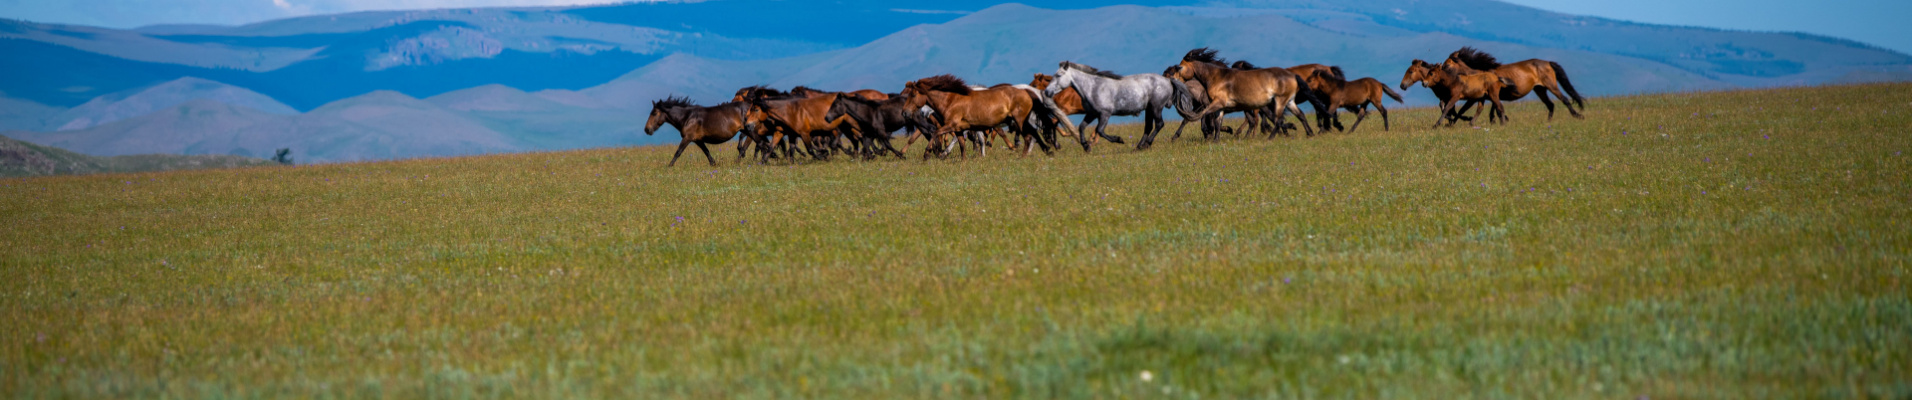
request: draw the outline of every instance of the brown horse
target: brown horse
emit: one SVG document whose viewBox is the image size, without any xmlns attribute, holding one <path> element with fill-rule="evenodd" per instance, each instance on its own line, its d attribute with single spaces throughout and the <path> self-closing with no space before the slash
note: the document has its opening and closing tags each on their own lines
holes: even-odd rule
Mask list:
<svg viewBox="0 0 1912 400">
<path fill-rule="evenodd" d="M 1199 81 L 1205 88 L 1211 101 L 1196 114 L 1204 116 L 1221 113 L 1231 109 L 1253 112 L 1267 106 L 1274 106 L 1274 117 L 1279 118 L 1290 111 L 1303 121 L 1300 125 L 1312 136 L 1313 131 L 1299 108 L 1294 102 L 1297 93 L 1305 89 L 1305 84 L 1300 77 L 1284 69 L 1276 68 L 1248 70 L 1235 70 L 1222 66 L 1214 51 L 1206 48 L 1198 48 L 1188 52 L 1168 77 L 1175 79 Z"/>
<path fill-rule="evenodd" d="M 679 131 L 682 139 L 668 166 L 673 166 L 689 144 L 696 143 L 711 165 L 717 165 L 706 144 L 722 144 L 737 136 L 739 131 L 748 131 L 755 128 L 745 121 L 750 108 L 748 104 L 731 102 L 712 107 L 698 107 L 685 98 L 669 97 L 654 102 L 645 127 L 645 135 L 651 135 L 664 124 L 669 124 Z"/>
<path fill-rule="evenodd" d="M 1437 98 L 1441 105 L 1453 100 L 1451 88 L 1434 83 L 1432 78 L 1436 70 L 1440 68 L 1439 64 L 1429 63 L 1423 60 L 1415 59 L 1406 70 L 1399 86 L 1401 90 L 1408 90 L 1414 83 L 1419 83 L 1430 90 Z M 1452 123 L 1461 120 L 1472 122 L 1473 118 L 1460 114 L 1473 106 L 1474 102 L 1470 101 L 1462 105 L 1459 111 L 1443 114 L 1442 117 Z"/>
<path fill-rule="evenodd" d="M 1576 108 L 1584 109 L 1584 99 L 1573 87 L 1563 67 L 1552 61 L 1533 59 L 1502 65 L 1491 55 L 1470 47 L 1464 47 L 1452 53 L 1442 64 L 1455 66 L 1463 73 L 1490 71 L 1513 82 L 1502 89 L 1499 97 L 1504 101 L 1513 101 L 1524 97 L 1530 92 L 1534 93 L 1547 109 L 1549 121 L 1553 117 L 1555 109 L 1548 93 L 1560 99 L 1571 115 L 1577 118 L 1584 118 Z"/>
<path fill-rule="evenodd" d="M 1442 112 L 1433 126 L 1439 127 L 1442 121 L 1446 121 L 1450 127 L 1454 122 L 1448 115 L 1457 115 L 1461 112 L 1455 108 L 1456 104 L 1462 101 L 1477 102 L 1484 99 L 1490 102 L 1489 121 L 1493 122 L 1497 118 L 1503 124 L 1508 120 L 1500 99 L 1501 89 L 1513 82 L 1492 72 L 1477 72 L 1464 74 L 1453 65 L 1442 65 L 1428 73 L 1421 82 L 1429 88 L 1442 87 L 1447 89 L 1450 97 L 1442 101 L 1441 108 Z M 1476 118 L 1482 109 L 1476 109 Z M 1470 126 L 1474 119 L 1469 118 Z"/>
<path fill-rule="evenodd" d="M 1322 64 L 1305 64 L 1284 68 L 1290 72 L 1304 78 L 1304 82 L 1309 82 L 1305 95 L 1297 94 L 1297 98 L 1305 98 L 1317 114 L 1317 123 L 1324 131 L 1328 130 L 1331 122 L 1339 123 L 1331 120 L 1333 108 L 1326 104 L 1319 94 L 1320 89 L 1315 87 L 1306 78 L 1318 72 L 1328 73 L 1340 79 L 1346 79 L 1342 69 L 1337 66 L 1330 66 Z M 1251 70 L 1260 68 L 1244 60 L 1237 60 L 1229 67 L 1239 70 Z M 1271 110 L 1264 109 L 1261 114 L 1270 114 Z M 1284 124 L 1285 122 L 1270 122 Z M 1341 127 L 1335 124 L 1336 129 Z M 1264 133 L 1268 129 L 1264 127 Z"/>
<path fill-rule="evenodd" d="M 818 94 L 808 97 L 793 95 L 786 97 L 767 97 L 761 90 L 747 95 L 746 100 L 755 108 L 762 111 L 766 117 L 765 122 L 796 136 L 813 158 L 827 159 L 830 148 L 834 148 L 835 134 L 840 129 L 846 129 L 854 134 L 857 125 L 849 116 L 839 116 L 833 120 L 824 118 L 838 95 L 833 93 Z M 791 150 L 786 148 L 785 155 L 791 155 Z"/>
<path fill-rule="evenodd" d="M 1325 115 L 1334 120 L 1332 126 L 1339 129 L 1338 110 L 1346 109 L 1357 114 L 1357 120 L 1345 130 L 1351 134 L 1368 115 L 1367 106 L 1371 105 L 1378 110 L 1384 122 L 1384 130 L 1390 130 L 1388 112 L 1383 103 L 1383 94 L 1399 103 L 1403 101 L 1401 96 L 1379 81 L 1372 78 L 1363 78 L 1350 82 L 1328 70 L 1315 70 L 1308 78 L 1310 86 L 1316 89 L 1316 98 L 1326 104 L 1326 110 L 1317 116 Z M 1324 132 L 1331 127 L 1325 121 L 1322 125 Z"/>
<path fill-rule="evenodd" d="M 1039 144 L 1046 153 L 1054 154 L 1050 144 L 1042 140 L 1028 121 L 1038 99 L 1032 91 L 1004 85 L 978 90 L 970 88 L 964 81 L 951 75 L 940 75 L 907 83 L 902 95 L 908 98 L 907 106 L 913 109 L 928 105 L 942 118 L 931 140 L 932 147 L 940 147 L 941 141 L 967 130 L 984 130 L 1005 124 L 1024 141 L 1024 155 L 1030 150 L 1029 143 Z"/>
</svg>

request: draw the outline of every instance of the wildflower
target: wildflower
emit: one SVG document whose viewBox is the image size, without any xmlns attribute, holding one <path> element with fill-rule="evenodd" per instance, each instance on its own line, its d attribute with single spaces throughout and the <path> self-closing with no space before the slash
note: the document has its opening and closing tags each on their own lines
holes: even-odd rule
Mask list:
<svg viewBox="0 0 1912 400">
<path fill-rule="evenodd" d="M 1151 371 L 1143 370 L 1139 372 L 1139 377 L 1142 381 L 1147 382 L 1152 381 L 1153 375 Z"/>
</svg>

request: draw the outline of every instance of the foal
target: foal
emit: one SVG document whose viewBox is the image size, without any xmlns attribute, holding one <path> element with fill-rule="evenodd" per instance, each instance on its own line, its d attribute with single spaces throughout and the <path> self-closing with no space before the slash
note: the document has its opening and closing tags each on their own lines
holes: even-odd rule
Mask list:
<svg viewBox="0 0 1912 400">
<path fill-rule="evenodd" d="M 1345 130 L 1351 134 L 1368 115 L 1367 106 L 1372 105 L 1379 111 L 1384 123 L 1384 130 L 1390 130 L 1387 110 L 1383 104 L 1383 94 L 1399 103 L 1403 101 L 1401 96 L 1379 81 L 1372 78 L 1363 78 L 1350 82 L 1335 74 L 1327 71 L 1318 70 L 1309 76 L 1309 82 L 1316 92 L 1316 98 L 1324 103 L 1324 109 L 1317 117 L 1333 120 L 1332 127 L 1339 127 L 1338 110 L 1343 109 L 1357 113 L 1357 120 Z M 1330 123 L 1322 122 L 1323 130 L 1329 129 Z"/>
<path fill-rule="evenodd" d="M 746 122 L 749 105 L 744 103 L 730 102 L 712 107 L 701 107 L 691 103 L 687 98 L 669 97 L 654 102 L 645 127 L 645 135 L 651 135 L 664 124 L 670 124 L 680 132 L 682 139 L 668 166 L 673 166 L 689 144 L 696 143 L 711 165 L 716 165 L 706 145 L 724 143 L 735 137 L 740 130 L 747 131 L 755 128 Z"/>
</svg>

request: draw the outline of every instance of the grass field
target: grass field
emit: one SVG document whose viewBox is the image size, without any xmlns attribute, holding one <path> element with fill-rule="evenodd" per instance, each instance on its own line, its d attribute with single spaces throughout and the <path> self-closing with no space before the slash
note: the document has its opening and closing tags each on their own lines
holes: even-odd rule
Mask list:
<svg viewBox="0 0 1912 400">
<path fill-rule="evenodd" d="M 1906 398 L 1912 395 L 1912 304 L 1905 285 L 1912 252 L 1912 84 L 1591 99 L 1588 119 L 1546 121 L 1538 103 L 1512 107 L 1517 123 L 1486 129 L 1429 129 L 1430 109 L 1396 112 L 1393 129 L 1314 137 L 1162 143 L 1146 153 L 1110 147 L 1023 158 L 994 153 L 985 159 L 737 165 L 727 145 L 714 169 L 694 160 L 664 169 L 672 148 L 635 148 L 356 164 L 0 180 L 0 397 L 714 398 L 718 397 L 937 398 Z"/>
</svg>

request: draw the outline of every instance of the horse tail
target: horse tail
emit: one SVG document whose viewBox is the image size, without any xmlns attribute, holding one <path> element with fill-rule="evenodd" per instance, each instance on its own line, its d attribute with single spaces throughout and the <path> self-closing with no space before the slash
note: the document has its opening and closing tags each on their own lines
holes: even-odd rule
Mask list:
<svg viewBox="0 0 1912 400">
<path fill-rule="evenodd" d="M 1398 93 L 1384 84 L 1380 84 L 1377 80 L 1377 86 L 1382 90 L 1384 94 L 1396 101 L 1398 103 L 1404 103 L 1402 96 Z"/>
<path fill-rule="evenodd" d="M 1346 80 L 1345 75 L 1341 67 L 1337 66 L 1330 66 L 1329 68 L 1334 77 L 1342 80 Z"/>
<path fill-rule="evenodd" d="M 1313 104 L 1319 105 L 1319 103 L 1314 95 L 1313 91 L 1304 79 L 1298 74 L 1290 74 L 1292 79 L 1297 87 L 1294 100 L 1298 102 L 1307 102 Z"/>
<path fill-rule="evenodd" d="M 1557 80 L 1561 83 L 1562 88 L 1580 108 L 1584 109 L 1584 99 L 1573 86 L 1570 81 L 1566 72 L 1562 66 L 1556 62 L 1549 61 Z"/>
<path fill-rule="evenodd" d="M 1072 121 L 1068 117 L 1052 99 L 1041 91 L 1031 87 L 1022 90 L 1030 96 L 1036 105 L 1043 109 L 1043 112 L 1054 117 L 1063 128 L 1066 135 L 1072 135 L 1078 132 Z"/>
<path fill-rule="evenodd" d="M 1199 117 L 1196 113 L 1198 109 L 1190 91 L 1183 80 L 1174 78 L 1168 78 L 1172 87 L 1172 98 L 1174 107 L 1181 116 L 1185 119 L 1191 120 Z"/>
</svg>

